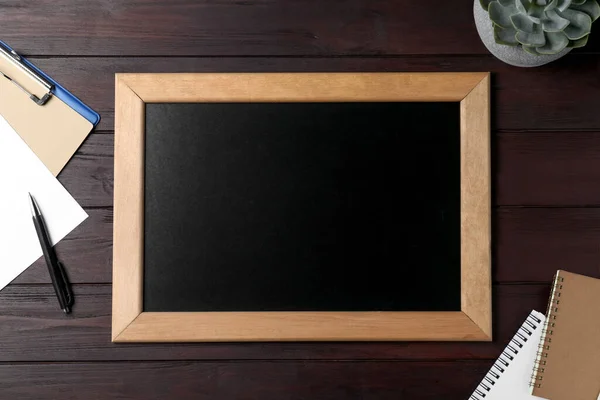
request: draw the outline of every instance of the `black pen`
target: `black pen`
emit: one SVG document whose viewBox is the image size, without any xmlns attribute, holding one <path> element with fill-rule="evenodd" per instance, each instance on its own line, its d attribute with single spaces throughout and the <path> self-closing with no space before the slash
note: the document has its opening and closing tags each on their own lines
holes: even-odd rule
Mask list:
<svg viewBox="0 0 600 400">
<path fill-rule="evenodd" d="M 71 307 L 73 303 L 73 297 L 63 264 L 58 260 L 49 238 L 48 232 L 45 225 L 43 217 L 35 200 L 31 194 L 29 194 L 33 222 L 40 242 L 43 253 L 50 275 L 61 309 L 67 314 L 71 312 Z"/>
</svg>

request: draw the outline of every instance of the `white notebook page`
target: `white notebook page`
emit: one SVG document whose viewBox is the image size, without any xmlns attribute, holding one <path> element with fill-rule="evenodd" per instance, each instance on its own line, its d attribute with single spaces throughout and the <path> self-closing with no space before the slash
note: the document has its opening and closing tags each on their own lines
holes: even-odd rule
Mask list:
<svg viewBox="0 0 600 400">
<path fill-rule="evenodd" d="M 534 310 L 530 314 L 484 378 L 468 400 L 528 400 L 541 398 L 531 395 L 529 385 L 545 319 L 544 315 Z"/>
</svg>

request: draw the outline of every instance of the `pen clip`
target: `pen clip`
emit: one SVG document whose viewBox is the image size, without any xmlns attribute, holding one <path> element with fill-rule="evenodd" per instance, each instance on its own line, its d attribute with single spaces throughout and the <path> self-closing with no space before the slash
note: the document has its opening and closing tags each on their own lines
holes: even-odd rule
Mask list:
<svg viewBox="0 0 600 400">
<path fill-rule="evenodd" d="M 65 298 L 68 307 L 72 307 L 74 298 L 70 285 L 70 283 L 66 274 L 66 271 L 64 266 L 59 260 L 58 262 L 59 270 L 64 284 L 66 299 Z"/>
</svg>

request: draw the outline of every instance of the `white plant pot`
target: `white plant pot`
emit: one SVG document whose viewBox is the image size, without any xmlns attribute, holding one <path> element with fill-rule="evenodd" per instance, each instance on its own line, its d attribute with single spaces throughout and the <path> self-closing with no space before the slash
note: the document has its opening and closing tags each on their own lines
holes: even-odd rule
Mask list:
<svg viewBox="0 0 600 400">
<path fill-rule="evenodd" d="M 520 67 L 534 67 L 543 65 L 559 59 L 571 51 L 571 48 L 567 48 L 560 52 L 554 55 L 534 55 L 523 50 L 520 46 L 516 47 L 498 44 L 494 40 L 493 24 L 489 17 L 488 13 L 481 6 L 479 0 L 474 0 L 474 19 L 478 33 L 482 41 L 487 48 L 495 57 L 508 64 Z"/>
</svg>

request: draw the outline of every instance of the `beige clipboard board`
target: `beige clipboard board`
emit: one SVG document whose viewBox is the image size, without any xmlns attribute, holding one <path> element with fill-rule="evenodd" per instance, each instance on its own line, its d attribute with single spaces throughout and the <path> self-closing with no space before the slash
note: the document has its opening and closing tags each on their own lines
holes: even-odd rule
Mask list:
<svg viewBox="0 0 600 400">
<path fill-rule="evenodd" d="M 4 77 L 0 76 L 0 113 L 56 177 L 81 145 L 93 128 L 93 124 L 86 119 L 56 96 L 52 96 L 44 105 L 38 105 L 17 85 Z M 31 79 L 13 63 L 0 57 L 0 72 L 8 76 L 29 92 L 42 97 L 46 90 L 42 85 Z"/>
</svg>

